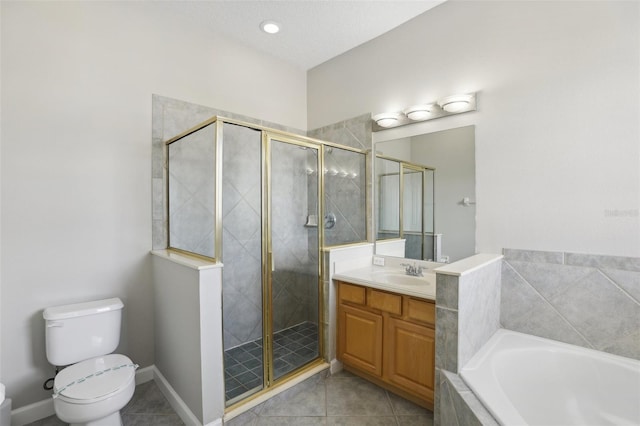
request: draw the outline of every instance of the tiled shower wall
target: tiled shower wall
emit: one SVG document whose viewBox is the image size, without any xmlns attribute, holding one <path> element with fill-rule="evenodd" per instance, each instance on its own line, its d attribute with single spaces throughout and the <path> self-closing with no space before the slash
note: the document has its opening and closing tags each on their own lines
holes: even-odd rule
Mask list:
<svg viewBox="0 0 640 426">
<path fill-rule="evenodd" d="M 325 154 L 325 167 L 327 171 L 325 183 L 325 213 L 334 213 L 337 219 L 334 227 L 325 231 L 325 245 L 329 246 L 366 241 L 368 236 L 373 235 L 372 215 L 365 214 L 372 210 L 372 197 L 366 195 L 372 193 L 371 179 L 366 175 L 366 170 L 372 170 L 370 154 L 366 156 L 366 163 L 361 162 L 362 156 L 345 150 L 335 149 L 326 149 Z M 307 132 L 308 136 L 318 139 L 335 143 L 355 148 L 367 150 L 371 149 L 372 139 L 370 113 Z M 341 176 L 341 171 L 355 172 L 357 177 Z M 332 169 L 338 173 L 332 174 Z"/>
<path fill-rule="evenodd" d="M 501 323 L 504 328 L 636 359 L 640 359 L 640 258 L 606 256 L 570 253 L 505 249 L 502 272 Z"/>
</svg>

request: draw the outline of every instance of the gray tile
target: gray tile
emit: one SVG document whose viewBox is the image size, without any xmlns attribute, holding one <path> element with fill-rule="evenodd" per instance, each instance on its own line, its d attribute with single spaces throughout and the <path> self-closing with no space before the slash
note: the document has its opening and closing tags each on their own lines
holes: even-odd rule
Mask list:
<svg viewBox="0 0 640 426">
<path fill-rule="evenodd" d="M 614 339 L 606 346 L 602 348 L 603 351 L 614 354 L 634 359 L 640 359 L 640 327 L 637 331 L 625 336 L 619 337 Z"/>
<path fill-rule="evenodd" d="M 393 416 L 357 416 L 353 417 L 349 416 L 338 416 L 336 417 L 327 417 L 327 426 L 397 426 L 396 418 Z"/>
<path fill-rule="evenodd" d="M 260 415 L 263 416 L 298 416 L 302 417 L 309 416 L 325 416 L 326 414 L 324 378 L 314 376 L 291 388 L 277 395 L 265 402 Z"/>
<path fill-rule="evenodd" d="M 612 336 L 624 336 L 636 331 L 640 324 L 640 305 L 630 298 L 614 285 L 600 272 L 596 271 L 565 291 L 559 294 L 550 300 L 558 310 L 595 348 L 600 349 L 609 346 Z"/>
<path fill-rule="evenodd" d="M 130 402 L 125 406 L 121 412 L 124 414 L 176 414 L 169 403 L 154 382 L 150 381 L 137 386 Z"/>
<path fill-rule="evenodd" d="M 523 309 L 528 309 L 538 296 L 533 289 L 513 268 L 509 262 L 503 262 L 502 269 L 501 302 L 501 323 L 503 324 L 512 322 L 523 314 Z"/>
<path fill-rule="evenodd" d="M 640 257 L 626 257 L 614 256 L 592 255 L 587 254 L 565 253 L 565 263 L 569 265 L 586 266 L 595 267 L 601 269 L 614 269 L 640 272 Z"/>
<path fill-rule="evenodd" d="M 603 273 L 625 291 L 639 303 L 640 303 L 640 272 L 609 269 L 602 269 Z"/>
<path fill-rule="evenodd" d="M 449 392 L 452 399 L 453 404 L 459 424 L 465 426 L 483 426 L 483 423 L 481 422 L 467 403 L 468 401 L 464 399 L 464 397 L 473 397 L 472 392 L 466 392 L 458 393 L 453 388 L 449 388 Z M 473 403 L 473 401 L 469 401 L 469 402 Z"/>
<path fill-rule="evenodd" d="M 446 380 L 451 389 L 456 390 L 458 392 L 469 392 L 470 389 L 458 374 L 446 371 L 443 371 L 441 374 L 444 376 L 443 380 Z"/>
<path fill-rule="evenodd" d="M 570 286 L 592 273 L 596 269 L 588 267 L 525 262 L 517 261 L 510 261 L 509 263 L 517 273 L 521 276 L 543 296 L 548 299 L 564 291 Z"/>
<path fill-rule="evenodd" d="M 329 380 L 326 382 L 327 408 L 327 416 L 342 416 L 346 415 L 359 416 L 388 416 L 393 415 L 392 410 L 385 391 L 382 389 L 360 378 L 354 378 L 350 379 Z"/>
<path fill-rule="evenodd" d="M 440 274 L 436 274 L 436 301 L 437 305 L 453 309 L 458 309 L 458 285 L 459 277 L 455 276 Z"/>
<path fill-rule="evenodd" d="M 463 367 L 500 327 L 501 260 L 485 266 L 464 276 L 460 277 L 458 292 L 458 365 Z"/>
<path fill-rule="evenodd" d="M 435 384 L 434 395 L 434 425 L 440 425 L 440 405 L 441 383 L 442 379 L 441 378 L 442 374 L 440 369 L 436 367 L 435 371 L 435 375 L 434 380 Z"/>
<path fill-rule="evenodd" d="M 436 306 L 436 357 L 435 364 L 437 368 L 453 371 L 457 372 L 458 366 L 458 312 Z"/>
<path fill-rule="evenodd" d="M 523 280 L 505 263 L 503 267 L 501 297 L 501 324 L 508 329 L 586 347 L 592 347 L 577 330 L 570 325 L 564 318 L 525 281 Z"/>
<path fill-rule="evenodd" d="M 504 248 L 503 253 L 506 261 L 520 261 L 542 263 L 547 263 L 562 264 L 564 260 L 564 253 L 560 252 L 540 251 L 531 250 L 509 249 Z"/>
<path fill-rule="evenodd" d="M 443 379 L 440 386 L 439 408 L 438 424 L 444 426 L 468 426 L 466 425 L 460 425 L 456 413 L 451 393 L 455 393 L 455 390 L 450 390 L 451 387 L 448 381 L 444 379 L 444 375 L 442 375 Z"/>
<path fill-rule="evenodd" d="M 423 416 L 432 415 L 432 412 L 412 402 L 398 396 L 390 392 L 387 392 L 393 411 L 396 416 L 403 415 Z"/>
<path fill-rule="evenodd" d="M 434 426 L 434 419 L 433 415 L 428 415 L 414 416 L 412 415 L 406 416 L 397 416 L 398 426 Z"/>
<path fill-rule="evenodd" d="M 252 411 L 247 411 L 228 421 L 224 421 L 224 426 L 254 426 L 258 418 L 258 414 Z"/>
<path fill-rule="evenodd" d="M 123 426 L 174 426 L 185 425 L 177 414 L 166 415 L 141 414 L 124 414 L 122 416 Z"/>
<path fill-rule="evenodd" d="M 330 375 L 327 379 L 328 380 L 347 379 L 352 378 L 356 378 L 357 376 L 352 373 L 344 369 L 336 373 Z"/>
<path fill-rule="evenodd" d="M 67 423 L 63 422 L 57 418 L 58 417 L 54 415 L 28 424 L 25 426 L 67 426 Z"/>
<path fill-rule="evenodd" d="M 326 417 L 311 417 L 291 416 L 289 417 L 259 417 L 254 424 L 256 426 L 281 426 L 279 425 L 288 426 L 286 425 L 295 426 L 320 426 L 325 424 Z"/>
</svg>

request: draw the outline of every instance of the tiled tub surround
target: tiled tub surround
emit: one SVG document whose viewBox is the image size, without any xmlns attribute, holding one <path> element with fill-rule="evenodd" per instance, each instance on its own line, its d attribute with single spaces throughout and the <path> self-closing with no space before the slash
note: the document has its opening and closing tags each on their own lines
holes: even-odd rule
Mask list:
<svg viewBox="0 0 640 426">
<path fill-rule="evenodd" d="M 479 254 L 436 269 L 436 355 L 434 420 L 436 425 L 448 426 L 455 425 L 493 424 L 488 419 L 493 420 L 491 416 L 477 399 L 461 381 L 457 375 L 459 371 L 499 328 L 500 308 L 501 255 L 487 254 Z"/>
<path fill-rule="evenodd" d="M 437 318 L 436 329 L 436 367 L 457 373 L 500 327 L 500 297 L 501 255 L 479 254 L 436 269 L 436 314 Z"/>
<path fill-rule="evenodd" d="M 640 360 L 640 258 L 606 256 L 572 253 L 505 249 L 502 271 L 501 323 L 504 328 Z"/>
<path fill-rule="evenodd" d="M 640 359 L 640 258 L 634 258 L 571 253 L 505 249 L 498 281 L 500 306 L 498 310 L 490 309 L 477 319 L 479 325 L 488 322 L 495 325 L 495 312 L 499 313 L 500 327 L 636 359 Z M 469 359 L 465 349 L 477 349 L 476 344 L 465 344 L 463 316 L 465 309 L 459 293 L 463 288 L 456 279 L 438 275 L 437 287 L 436 380 L 436 400 L 435 423 L 440 425 L 495 424 L 491 416 L 456 373 Z M 456 299 L 459 305 L 455 310 Z"/>
</svg>

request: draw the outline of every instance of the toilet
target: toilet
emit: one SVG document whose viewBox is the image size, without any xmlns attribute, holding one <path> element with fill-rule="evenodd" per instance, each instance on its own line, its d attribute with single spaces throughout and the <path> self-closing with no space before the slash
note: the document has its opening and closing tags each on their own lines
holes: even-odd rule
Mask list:
<svg viewBox="0 0 640 426">
<path fill-rule="evenodd" d="M 135 370 L 139 367 L 127 357 L 119 354 L 112 354 L 119 344 L 123 302 L 118 298 L 101 300 L 46 308 L 43 313 L 46 325 L 46 355 L 50 364 L 57 366 L 67 366 L 56 375 L 53 386 L 53 398 L 55 413 L 59 419 L 72 425 L 101 426 L 122 426 L 120 411 L 130 400 L 135 390 Z"/>
</svg>

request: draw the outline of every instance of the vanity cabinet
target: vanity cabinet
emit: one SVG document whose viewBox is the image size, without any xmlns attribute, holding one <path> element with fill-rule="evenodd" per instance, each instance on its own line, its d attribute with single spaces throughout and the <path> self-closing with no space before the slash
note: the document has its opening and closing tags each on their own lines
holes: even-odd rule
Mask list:
<svg viewBox="0 0 640 426">
<path fill-rule="evenodd" d="M 344 365 L 346 369 L 423 406 L 432 409 L 434 397 L 435 345 L 435 305 L 432 301 L 348 283 L 336 280 L 338 287 L 338 334 L 337 357 Z"/>
</svg>

